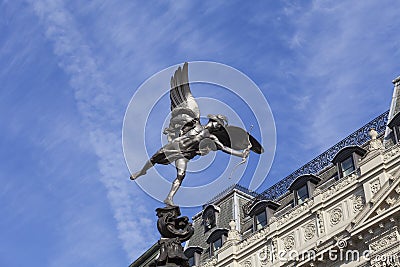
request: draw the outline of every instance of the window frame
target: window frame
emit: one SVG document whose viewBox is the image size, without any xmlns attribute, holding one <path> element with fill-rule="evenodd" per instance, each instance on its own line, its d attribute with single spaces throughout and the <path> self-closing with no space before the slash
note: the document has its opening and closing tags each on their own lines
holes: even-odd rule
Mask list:
<svg viewBox="0 0 400 267">
<path fill-rule="evenodd" d="M 299 205 L 305 202 L 305 200 L 310 198 L 309 190 L 308 187 L 308 183 L 306 183 L 306 184 L 295 190 L 295 196 L 296 194 L 295 203 L 297 205 Z M 303 189 L 305 189 L 306 194 L 302 195 L 303 196 L 307 196 L 303 199 L 299 194 L 299 191 Z M 300 201 L 301 199 L 301 203 Z"/>
<path fill-rule="evenodd" d="M 394 138 L 395 144 L 396 144 L 400 143 L 400 126 L 394 126 L 393 129 L 394 134 Z"/>
<path fill-rule="evenodd" d="M 203 252 L 203 248 L 196 246 L 190 246 L 184 251 L 184 255 L 188 258 L 189 265 L 190 267 L 195 266 L 199 266 L 200 264 L 201 255 Z"/>
<path fill-rule="evenodd" d="M 195 256 L 193 254 L 193 256 L 188 258 L 188 263 L 190 267 L 196 266 L 195 260 Z"/>
<path fill-rule="evenodd" d="M 224 243 L 222 237 L 222 236 L 218 238 L 217 239 L 210 243 L 210 249 L 209 253 L 210 257 L 214 256 L 215 252 L 219 250 L 223 245 Z M 215 243 L 218 241 L 220 241 L 220 247 L 216 248 L 215 247 Z"/>
<path fill-rule="evenodd" d="M 266 226 L 268 221 L 268 217 L 267 214 L 266 209 L 263 209 L 254 214 L 254 230 L 256 231 L 260 230 Z M 264 214 L 265 218 L 265 220 L 261 221 L 258 220 L 258 216 L 262 214 Z"/>
<path fill-rule="evenodd" d="M 343 177 L 347 176 L 353 173 L 356 169 L 355 162 L 354 164 L 354 159 L 353 155 L 350 155 L 350 156 L 346 158 L 342 161 L 340 162 L 340 166 L 342 174 L 342 178 Z M 346 161 L 351 162 L 351 167 L 344 170 L 343 163 L 348 162 Z M 349 172 L 346 172 L 350 169 L 353 169 Z"/>
<path fill-rule="evenodd" d="M 229 230 L 222 228 L 217 228 L 219 229 L 215 229 L 210 235 L 206 241 L 209 247 L 208 246 L 209 255 L 210 257 L 215 255 L 215 252 L 219 250 L 225 243 L 227 238 L 228 232 Z M 215 246 L 218 241 L 220 245 L 221 246 Z"/>
</svg>

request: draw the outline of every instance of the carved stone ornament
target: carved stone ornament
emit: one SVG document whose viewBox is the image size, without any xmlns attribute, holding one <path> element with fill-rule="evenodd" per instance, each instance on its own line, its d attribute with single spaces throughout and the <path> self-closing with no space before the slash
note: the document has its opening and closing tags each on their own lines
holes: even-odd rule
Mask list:
<svg viewBox="0 0 400 267">
<path fill-rule="evenodd" d="M 259 251 L 258 255 L 261 265 L 264 266 L 268 264 L 270 262 L 272 262 L 272 257 L 270 248 L 267 246 L 268 247 L 264 248 L 260 251 Z"/>
<path fill-rule="evenodd" d="M 369 135 L 371 138 L 370 143 L 368 149 L 370 151 L 379 150 L 384 148 L 382 143 L 380 139 L 377 139 L 378 133 L 375 129 L 372 128 L 369 133 Z"/>
<path fill-rule="evenodd" d="M 188 258 L 184 255 L 181 243 L 188 240 L 194 233 L 194 229 L 186 216 L 178 217 L 181 215 L 179 207 L 170 207 L 160 208 L 156 209 L 158 219 L 157 224 L 158 230 L 162 236 L 158 242 L 160 246 L 160 254 L 156 261 L 156 266 L 179 266 L 184 267 L 188 266 Z"/>
<path fill-rule="evenodd" d="M 375 251 L 379 251 L 393 244 L 398 241 L 398 237 L 395 231 L 393 231 L 393 232 L 387 235 L 380 238 L 380 239 L 373 242 L 370 245 L 371 250 Z"/>
<path fill-rule="evenodd" d="M 398 145 L 400 144 L 396 145 L 385 151 L 384 156 L 384 161 L 388 162 L 386 161 L 393 159 L 391 158 L 397 157 L 400 153 L 400 145 Z"/>
<path fill-rule="evenodd" d="M 330 211 L 330 222 L 332 225 L 336 225 L 342 220 L 343 214 L 341 208 L 337 207 Z"/>
<path fill-rule="evenodd" d="M 252 244 L 261 239 L 265 238 L 267 234 L 269 231 L 269 226 L 265 227 L 259 231 L 255 233 L 246 239 L 243 240 L 240 244 L 239 249 L 242 249 Z"/>
<path fill-rule="evenodd" d="M 216 257 L 211 257 L 213 258 L 209 258 L 205 263 L 201 264 L 202 267 L 214 267 L 217 263 L 218 262 Z"/>
<path fill-rule="evenodd" d="M 282 215 L 281 217 L 277 218 L 278 226 L 282 226 L 282 225 L 287 223 L 293 221 L 293 219 L 297 217 L 301 214 L 305 212 L 309 212 L 310 208 L 314 205 L 314 200 L 311 200 L 311 199 L 297 206 L 291 210 L 287 213 Z"/>
<path fill-rule="evenodd" d="M 354 212 L 358 212 L 362 210 L 364 207 L 365 202 L 364 198 L 360 195 L 353 195 L 352 198 L 353 204 L 353 208 Z"/>
<path fill-rule="evenodd" d="M 249 259 L 245 261 L 240 265 L 243 267 L 252 267 L 252 264 L 250 259 Z"/>
<path fill-rule="evenodd" d="M 398 200 L 394 197 L 388 197 L 385 201 L 390 207 L 393 206 L 394 206 L 394 205 L 397 201 Z"/>
<path fill-rule="evenodd" d="M 319 231 L 322 235 L 325 232 L 323 215 L 322 211 L 318 210 L 320 211 L 317 211 L 317 220 L 319 227 Z"/>
<path fill-rule="evenodd" d="M 380 190 L 381 186 L 380 181 L 379 179 L 376 179 L 370 183 L 370 187 L 372 194 L 375 194 Z"/>
<path fill-rule="evenodd" d="M 283 243 L 285 251 L 289 251 L 293 249 L 295 246 L 295 239 L 293 235 L 289 235 L 283 239 Z"/>
<path fill-rule="evenodd" d="M 332 197 L 336 196 L 338 192 L 345 188 L 357 180 L 357 174 L 354 173 L 350 175 L 346 177 L 345 177 L 337 182 L 331 186 L 327 190 L 323 192 L 322 199 L 325 200 Z"/>
<path fill-rule="evenodd" d="M 306 241 L 310 240 L 315 237 L 316 231 L 316 226 L 314 222 L 310 222 L 312 223 L 309 223 L 305 226 L 303 227 L 304 233 L 304 237 Z"/>
<path fill-rule="evenodd" d="M 400 254 L 396 255 L 395 254 L 391 254 L 381 258 L 380 257 L 376 257 L 371 260 L 371 267 L 399 267 L 400 265 Z"/>
<path fill-rule="evenodd" d="M 229 224 L 230 228 L 230 229 L 228 233 L 227 241 L 239 241 L 241 240 L 241 236 L 239 232 L 236 228 L 236 222 L 233 220 L 231 220 Z"/>
<path fill-rule="evenodd" d="M 278 243 L 277 238 L 273 238 L 275 239 L 272 239 L 272 254 L 273 258 L 272 261 L 275 261 L 278 257 Z"/>
</svg>

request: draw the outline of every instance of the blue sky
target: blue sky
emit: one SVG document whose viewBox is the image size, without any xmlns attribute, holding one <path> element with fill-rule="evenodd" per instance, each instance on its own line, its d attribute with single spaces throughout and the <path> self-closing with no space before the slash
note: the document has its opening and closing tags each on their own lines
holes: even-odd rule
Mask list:
<svg viewBox="0 0 400 267">
<path fill-rule="evenodd" d="M 260 190 L 265 189 L 341 139 L 389 108 L 392 92 L 391 80 L 400 75 L 400 45 L 398 12 L 400 5 L 399 1 L 260 1 L 256 3 L 233 1 L 218 4 L 213 1 L 91 1 L 83 5 L 82 1 L 37 0 L 33 1 L 0 1 L 0 119 L 1 123 L 0 178 L 0 266 L 126 266 L 156 240 L 154 209 L 161 205 L 141 191 L 135 183 L 130 182 L 121 147 L 121 132 L 123 116 L 130 99 L 138 86 L 155 73 L 165 68 L 185 61 L 206 60 L 220 62 L 234 67 L 248 75 L 261 88 L 271 107 L 277 127 L 277 150 L 270 174 Z M 194 208 L 182 210 L 189 215 L 199 211 Z"/>
</svg>

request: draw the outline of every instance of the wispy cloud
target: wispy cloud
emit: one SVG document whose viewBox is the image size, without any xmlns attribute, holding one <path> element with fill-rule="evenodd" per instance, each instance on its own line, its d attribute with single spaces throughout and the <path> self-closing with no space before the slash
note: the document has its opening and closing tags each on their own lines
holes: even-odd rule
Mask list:
<svg viewBox="0 0 400 267">
<path fill-rule="evenodd" d="M 399 43 L 391 33 L 391 21 L 395 20 L 397 15 L 391 4 L 371 1 L 365 1 L 361 2 L 313 1 L 311 7 L 297 6 L 289 3 L 286 9 L 287 18 L 294 27 L 292 37 L 288 40 L 288 44 L 295 52 L 295 59 L 290 66 L 286 66 L 295 76 L 302 91 L 294 94 L 296 99 L 309 100 L 306 102 L 299 102 L 307 105 L 308 126 L 303 129 L 305 140 L 313 140 L 313 146 L 320 146 L 319 150 L 324 149 L 338 141 L 340 137 L 344 137 L 353 130 L 360 126 L 360 120 L 366 122 L 373 117 L 386 110 L 387 106 L 373 107 L 365 103 L 380 96 L 389 96 L 391 91 L 390 78 L 380 85 L 371 83 L 371 77 L 382 71 L 383 66 L 393 64 L 393 45 L 399 47 Z M 378 86 L 386 86 L 386 89 L 376 90 Z M 387 73 L 388 77 L 397 75 L 393 73 Z M 296 16 L 291 15 L 296 11 Z M 370 68 L 376 65 L 376 69 Z M 303 98 L 298 95 L 304 94 Z M 371 92 L 366 95 L 366 91 Z"/>
<path fill-rule="evenodd" d="M 119 232 L 119 236 L 129 257 L 139 254 L 155 237 L 152 227 L 148 224 L 149 220 L 141 219 L 151 216 L 145 209 L 140 207 L 145 204 L 139 199 L 133 197 L 133 187 L 129 181 L 121 150 L 120 133 L 121 110 L 115 98 L 111 97 L 112 89 L 110 85 L 104 81 L 103 77 L 97 66 L 96 60 L 84 37 L 80 32 L 73 17 L 65 7 L 62 1 L 32 1 L 36 13 L 40 18 L 45 28 L 46 36 L 54 45 L 54 53 L 58 56 L 60 66 L 70 77 L 70 83 L 75 92 L 75 96 L 79 110 L 82 115 L 85 126 L 90 133 L 90 142 L 99 159 L 98 164 L 101 175 L 100 179 L 107 189 L 110 202 L 113 209 Z"/>
</svg>

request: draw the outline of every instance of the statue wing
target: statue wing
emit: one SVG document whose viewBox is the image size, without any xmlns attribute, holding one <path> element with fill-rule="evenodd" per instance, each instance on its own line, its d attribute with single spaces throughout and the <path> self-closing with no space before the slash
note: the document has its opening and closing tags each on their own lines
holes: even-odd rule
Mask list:
<svg viewBox="0 0 400 267">
<path fill-rule="evenodd" d="M 227 125 L 229 126 L 222 127 L 217 131 L 213 131 L 212 134 L 217 137 L 222 144 L 233 149 L 238 150 L 242 150 L 248 148 L 251 143 L 250 150 L 258 154 L 264 153 L 264 149 L 258 141 L 250 134 L 245 130 L 239 127 L 235 126 Z"/>
<path fill-rule="evenodd" d="M 181 129 L 185 125 L 192 122 L 195 119 L 200 120 L 200 113 L 198 105 L 196 101 L 191 92 L 189 84 L 188 75 L 188 64 L 189 63 L 185 62 L 183 68 L 179 67 L 171 78 L 170 100 L 171 102 L 171 117 L 169 127 L 164 130 L 164 134 L 168 134 L 168 140 L 170 141 L 178 137 Z"/>
</svg>

